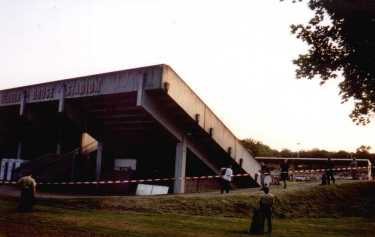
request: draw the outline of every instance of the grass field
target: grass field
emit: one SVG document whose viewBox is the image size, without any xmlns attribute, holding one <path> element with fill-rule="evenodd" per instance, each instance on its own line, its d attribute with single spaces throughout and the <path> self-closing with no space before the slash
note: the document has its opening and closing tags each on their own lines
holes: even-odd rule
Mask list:
<svg viewBox="0 0 375 237">
<path fill-rule="evenodd" d="M 40 200 L 33 213 L 26 214 L 15 212 L 16 200 L 9 198 L 0 200 L 0 237 L 5 236 L 124 236 L 144 237 L 149 236 L 213 237 L 230 236 L 249 236 L 246 232 L 249 225 L 251 208 L 258 196 L 239 194 L 230 196 L 196 197 L 129 198 L 107 198 L 96 200 Z M 319 236 L 336 237 L 347 237 L 352 236 L 371 237 L 375 236 L 375 219 L 373 213 L 374 202 L 373 195 L 375 188 L 373 183 L 334 186 L 326 188 L 319 187 L 291 193 L 280 194 L 278 200 L 279 206 L 277 212 L 278 217 L 274 219 L 274 231 L 272 236 L 297 237 L 315 237 Z M 345 193 L 352 194 L 353 199 L 349 200 L 352 205 L 334 205 L 333 200 L 345 198 Z M 327 212 L 320 213 L 323 209 L 317 208 L 318 198 L 323 198 L 327 201 L 323 208 L 329 207 Z M 337 208 L 351 208 L 363 210 L 350 212 Z M 280 208 L 289 208 L 293 210 L 284 210 L 284 215 L 280 215 Z M 351 203 L 356 201 L 361 203 Z M 364 193 L 368 193 L 367 197 Z"/>
</svg>

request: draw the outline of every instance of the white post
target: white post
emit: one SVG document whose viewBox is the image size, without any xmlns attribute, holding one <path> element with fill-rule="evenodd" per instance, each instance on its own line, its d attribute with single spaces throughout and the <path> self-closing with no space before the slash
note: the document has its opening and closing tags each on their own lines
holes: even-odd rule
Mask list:
<svg viewBox="0 0 375 237">
<path fill-rule="evenodd" d="M 7 173 L 6 180 L 9 181 L 12 179 L 12 175 L 14 167 L 15 161 L 14 159 L 10 159 L 8 160 L 8 164 Z"/>
<path fill-rule="evenodd" d="M 4 180 L 5 178 L 5 168 L 7 161 L 7 159 L 3 159 L 1 160 L 0 175 L 0 180 Z"/>
<path fill-rule="evenodd" d="M 368 180 L 373 180 L 372 175 L 372 164 L 369 158 L 368 161 Z"/>
<path fill-rule="evenodd" d="M 17 160 L 16 159 L 15 168 L 19 168 L 24 161 L 25 160 Z"/>
<path fill-rule="evenodd" d="M 183 139 L 184 140 L 178 143 L 177 143 L 176 147 L 175 168 L 175 174 L 174 189 L 174 193 L 184 193 L 185 191 L 185 182 L 186 164 L 186 160 L 187 148 L 185 140 Z"/>
<path fill-rule="evenodd" d="M 97 146 L 97 150 L 96 165 L 96 179 L 97 181 L 100 180 L 101 172 L 102 152 L 103 154 L 103 145 L 100 141 Z"/>
</svg>

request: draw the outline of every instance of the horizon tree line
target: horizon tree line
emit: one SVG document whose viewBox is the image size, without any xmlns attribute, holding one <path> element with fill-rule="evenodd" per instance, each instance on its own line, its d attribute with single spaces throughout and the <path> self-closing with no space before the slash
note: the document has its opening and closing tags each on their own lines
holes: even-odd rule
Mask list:
<svg viewBox="0 0 375 237">
<path fill-rule="evenodd" d="M 315 148 L 307 150 L 292 151 L 292 150 L 286 148 L 281 150 L 274 149 L 260 141 L 250 138 L 248 138 L 241 141 L 247 150 L 255 157 L 259 156 L 268 157 L 280 157 L 291 158 L 295 157 L 310 158 L 364 158 L 368 159 L 375 160 L 375 154 L 370 152 L 371 147 L 366 145 L 362 145 L 356 149 L 356 152 L 349 152 L 344 150 L 334 151 L 328 151 L 324 149 Z"/>
</svg>

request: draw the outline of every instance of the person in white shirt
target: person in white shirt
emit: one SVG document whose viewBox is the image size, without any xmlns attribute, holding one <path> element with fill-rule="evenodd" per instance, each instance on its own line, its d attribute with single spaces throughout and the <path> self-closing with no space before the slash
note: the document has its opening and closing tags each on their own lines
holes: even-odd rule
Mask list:
<svg viewBox="0 0 375 237">
<path fill-rule="evenodd" d="M 232 166 L 230 165 L 227 167 L 225 167 L 221 169 L 221 194 L 225 193 L 229 193 L 229 189 L 230 190 L 233 173 Z"/>
</svg>

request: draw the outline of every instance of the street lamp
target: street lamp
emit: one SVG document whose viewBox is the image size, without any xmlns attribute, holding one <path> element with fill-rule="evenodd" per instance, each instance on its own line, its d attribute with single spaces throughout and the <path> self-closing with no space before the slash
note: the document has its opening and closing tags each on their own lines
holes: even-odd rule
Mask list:
<svg viewBox="0 0 375 237">
<path fill-rule="evenodd" d="M 301 157 L 300 156 L 300 148 L 298 147 L 302 144 L 299 142 L 297 142 L 297 158 Z"/>
</svg>

